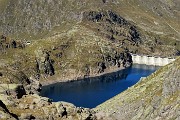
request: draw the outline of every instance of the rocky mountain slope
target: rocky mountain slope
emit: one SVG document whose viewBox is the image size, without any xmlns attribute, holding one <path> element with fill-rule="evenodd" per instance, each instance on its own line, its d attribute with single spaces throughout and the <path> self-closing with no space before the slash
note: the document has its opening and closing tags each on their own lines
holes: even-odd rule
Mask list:
<svg viewBox="0 0 180 120">
<path fill-rule="evenodd" d="M 25 80 L 23 86 L 26 93 L 18 97 L 18 93 L 22 93 L 23 89 L 16 88 L 11 90 L 9 95 L 5 94 L 0 94 L 0 119 L 42 119 L 47 120 L 51 119 L 64 120 L 109 120 L 128 120 L 126 119 L 138 120 L 136 119 L 143 120 L 145 119 L 150 120 L 154 119 L 161 120 L 170 120 L 168 119 L 179 120 L 179 112 L 180 108 L 179 99 L 180 87 L 179 82 L 180 74 L 179 76 L 180 70 L 180 57 L 173 62 L 161 68 L 151 75 L 146 78 L 141 79 L 141 81 L 127 90 L 93 109 L 84 108 L 76 107 L 72 104 L 64 102 L 52 102 L 49 98 L 41 97 L 32 92 L 38 89 L 34 90 L 34 87 L 29 87 L 33 89 L 28 89 L 28 85 Z M 13 88 L 12 85 L 8 88 Z"/>
<path fill-rule="evenodd" d="M 54 80 L 75 79 L 96 75 L 112 69 L 117 69 L 121 66 L 129 66 L 132 62 L 129 53 L 143 54 L 163 56 L 175 56 L 180 54 L 180 40 L 179 11 L 180 5 L 179 0 L 155 0 L 151 1 L 137 0 L 87 0 L 46 0 L 42 1 L 38 0 L 34 1 L 24 0 L 18 0 L 14 1 L 10 0 L 0 0 L 0 33 L 1 37 L 0 42 L 0 77 L 4 83 L 13 83 L 12 78 L 20 78 L 22 70 L 27 77 L 32 77 L 43 80 L 48 79 Z"/>
<path fill-rule="evenodd" d="M 94 120 L 105 119 L 103 120 L 114 119 L 179 119 L 179 81 L 180 57 L 174 62 L 166 66 L 154 73 L 150 76 L 142 80 L 136 85 L 119 95 L 107 101 L 93 110 L 85 108 L 79 108 L 69 103 L 61 102 L 54 103 L 49 99 L 36 95 L 41 88 L 40 82 L 44 82 L 58 80 L 58 81 L 75 80 L 86 77 L 93 76 L 130 66 L 132 62 L 130 53 L 171 57 L 175 57 L 180 55 L 180 0 L 85 0 L 37 0 L 33 1 L 27 0 L 0 0 L 0 119 L 79 119 Z"/>
<path fill-rule="evenodd" d="M 136 119 L 142 120 L 146 119 L 147 120 L 171 120 L 169 119 L 175 120 L 179 120 L 180 118 L 180 113 L 179 115 L 180 107 L 180 86 L 179 82 L 180 78 L 180 58 L 179 58 L 174 62 L 161 68 L 151 75 L 146 78 L 141 79 L 137 84 L 122 93 L 103 103 L 95 108 L 95 110 L 100 111 L 99 115 L 100 114 L 103 115 L 101 113 L 103 111 L 114 119 L 121 120 L 125 120 L 129 119 L 134 120 L 138 120 Z"/>
</svg>

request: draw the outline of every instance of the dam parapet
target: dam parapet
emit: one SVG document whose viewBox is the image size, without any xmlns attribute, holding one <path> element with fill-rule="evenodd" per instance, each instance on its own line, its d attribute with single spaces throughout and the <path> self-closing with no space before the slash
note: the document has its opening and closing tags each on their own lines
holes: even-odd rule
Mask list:
<svg viewBox="0 0 180 120">
<path fill-rule="evenodd" d="M 154 65 L 159 66 L 163 66 L 169 64 L 169 63 L 174 61 L 175 59 L 176 58 L 171 58 L 161 57 L 144 55 L 131 54 L 133 62 L 133 63 L 138 64 Z"/>
</svg>

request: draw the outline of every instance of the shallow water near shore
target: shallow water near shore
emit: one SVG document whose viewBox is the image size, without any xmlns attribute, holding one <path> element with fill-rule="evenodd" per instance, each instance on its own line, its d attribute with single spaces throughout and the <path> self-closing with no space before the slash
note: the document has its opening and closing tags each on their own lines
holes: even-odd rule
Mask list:
<svg viewBox="0 0 180 120">
<path fill-rule="evenodd" d="M 53 99 L 53 102 L 62 101 L 64 101 L 72 103 L 76 106 L 80 107 L 93 108 L 109 99 L 118 94 L 122 92 L 138 82 L 139 81 L 141 77 L 146 77 L 155 71 L 160 67 L 158 66 L 134 64 L 132 67 L 115 72 L 106 74 L 101 76 L 90 78 L 86 78 L 78 81 L 63 83 L 57 83 L 42 87 L 42 91 L 41 91 L 40 95 L 48 98 Z"/>
</svg>

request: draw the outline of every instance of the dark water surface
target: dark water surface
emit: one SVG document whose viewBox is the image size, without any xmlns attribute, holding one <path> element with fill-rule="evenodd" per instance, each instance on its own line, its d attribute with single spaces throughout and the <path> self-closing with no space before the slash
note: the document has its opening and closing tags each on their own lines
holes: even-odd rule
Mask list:
<svg viewBox="0 0 180 120">
<path fill-rule="evenodd" d="M 42 90 L 40 94 L 42 96 L 51 98 L 55 102 L 60 101 L 64 101 L 72 103 L 78 107 L 82 107 L 93 108 L 125 90 L 129 87 L 137 83 L 141 77 L 145 77 L 149 75 L 159 68 L 160 67 L 154 66 L 152 66 L 135 64 L 130 68 L 116 72 L 107 74 L 99 77 L 89 78 L 78 81 L 66 83 L 58 83 L 46 86 L 43 87 Z"/>
</svg>

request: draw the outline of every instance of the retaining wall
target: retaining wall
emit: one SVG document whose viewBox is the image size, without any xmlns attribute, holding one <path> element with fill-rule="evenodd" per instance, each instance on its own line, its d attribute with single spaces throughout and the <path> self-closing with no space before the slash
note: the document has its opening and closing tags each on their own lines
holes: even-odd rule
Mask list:
<svg viewBox="0 0 180 120">
<path fill-rule="evenodd" d="M 149 56 L 140 56 L 142 55 L 131 54 L 133 62 L 134 63 L 140 64 L 153 65 L 162 66 L 166 65 L 175 60 L 174 58 L 165 58 L 161 57 Z"/>
</svg>

